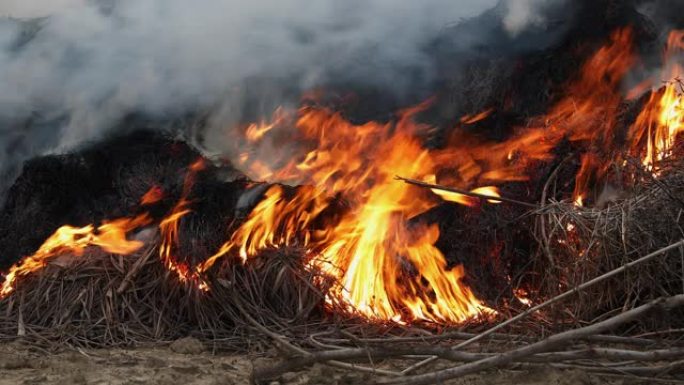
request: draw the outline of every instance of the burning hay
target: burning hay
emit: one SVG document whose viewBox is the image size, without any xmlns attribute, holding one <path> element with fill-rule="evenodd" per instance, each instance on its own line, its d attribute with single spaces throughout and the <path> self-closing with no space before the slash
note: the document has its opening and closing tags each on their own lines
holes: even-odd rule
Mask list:
<svg viewBox="0 0 684 385">
<path fill-rule="evenodd" d="M 13 335 L 40 342 L 45 340 L 79 346 L 117 346 L 156 341 L 169 341 L 189 335 L 213 342 L 216 349 L 256 349 L 261 341 L 253 329 L 253 323 L 285 330 L 292 335 L 304 335 L 304 328 L 323 319 L 323 295 L 319 289 L 327 278 L 301 265 L 301 254 L 295 250 L 266 252 L 249 268 L 235 264 L 222 266 L 211 278 L 211 293 L 182 283 L 154 257 L 159 244 L 152 242 L 150 246 L 129 256 L 113 255 L 91 247 L 78 259 L 66 253 L 51 261 L 40 274 L 21 281 L 13 294 L 2 299 L 0 306 L 3 310 L 0 334 L 7 336 Z"/>
<path fill-rule="evenodd" d="M 459 116 L 448 128 L 429 126 L 421 117 L 435 112 L 434 98 L 407 108 L 382 121 L 350 119 L 336 101 L 314 93 L 303 95 L 299 110 L 277 109 L 271 119 L 234 127 L 230 162 L 211 158 L 184 141 L 142 130 L 112 137 L 69 153 L 32 159 L 11 189 L 0 214 L 0 262 L 7 270 L 0 292 L 0 335 L 82 346 L 109 346 L 171 340 L 192 334 L 221 348 L 266 351 L 274 343 L 283 360 L 254 370 L 254 381 L 268 381 L 285 372 L 318 363 L 383 375 L 387 383 L 432 383 L 495 367 L 534 368 L 544 365 L 601 373 L 673 378 L 683 372 L 681 334 L 684 311 L 684 199 L 684 154 L 679 143 L 684 126 L 684 88 L 676 76 L 683 73 L 684 31 L 670 31 L 663 59 L 662 84 L 655 86 L 652 76 L 625 96 L 622 87 L 638 62 L 638 40 L 644 29 L 622 24 L 612 29 L 561 89 L 540 112 L 536 106 L 522 113 L 508 103 Z M 494 119 L 512 126 L 495 139 L 477 132 L 476 127 Z M 392 358 L 392 365 L 377 367 L 358 363 Z"/>
</svg>

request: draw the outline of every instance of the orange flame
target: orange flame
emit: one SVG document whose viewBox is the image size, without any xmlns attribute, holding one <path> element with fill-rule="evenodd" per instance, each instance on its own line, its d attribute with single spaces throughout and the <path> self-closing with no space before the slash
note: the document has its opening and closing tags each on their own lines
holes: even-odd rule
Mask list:
<svg viewBox="0 0 684 385">
<path fill-rule="evenodd" d="M 245 132 L 245 137 L 249 143 L 254 143 L 260 141 L 265 135 L 275 127 L 284 122 L 287 118 L 287 114 L 283 108 L 279 107 L 279 108 L 275 110 L 274 115 L 272 122 L 268 123 L 263 121 L 259 124 L 253 123 L 248 126 Z"/>
<path fill-rule="evenodd" d="M 464 124 L 473 124 L 486 118 L 491 115 L 491 114 L 494 110 L 495 109 L 491 108 L 477 114 L 471 115 L 467 115 L 461 118 L 460 122 Z"/>
<path fill-rule="evenodd" d="M 461 204 L 466 206 L 473 207 L 478 205 L 480 201 L 479 198 L 454 192 L 446 191 L 432 188 L 434 189 L 430 189 L 433 193 L 441 197 L 443 200 Z M 489 197 L 501 198 L 498 188 L 494 186 L 486 186 L 473 189 L 470 192 Z M 426 177 L 426 182 L 433 184 L 437 183 L 435 175 L 430 175 Z M 499 200 L 489 200 L 488 198 L 487 202 L 495 204 L 501 203 Z"/>
<path fill-rule="evenodd" d="M 144 206 L 147 205 L 151 205 L 156 203 L 160 201 L 163 197 L 163 192 L 160 186 L 153 186 L 145 193 L 141 199 L 140 204 Z"/>
<path fill-rule="evenodd" d="M 684 98 L 682 84 L 679 80 L 679 76 L 683 74 L 682 67 L 675 59 L 681 59 L 684 52 L 684 31 L 672 31 L 669 36 L 664 58 L 666 65 L 662 76 L 667 82 L 664 89 L 651 93 L 647 102 L 634 124 L 630 129 L 630 139 L 632 143 L 631 152 L 635 155 L 641 155 L 643 165 L 655 172 L 656 163 L 670 156 L 678 135 L 684 130 Z M 670 82 L 669 79 L 676 79 Z"/>
<path fill-rule="evenodd" d="M 529 127 L 519 128 L 504 142 L 489 142 L 467 133 L 460 125 L 452 133 L 447 148 L 426 150 L 421 144 L 433 128 L 414 122 L 414 116 L 430 107 L 431 100 L 400 112 L 393 122 L 352 124 L 339 113 L 310 104 L 299 109 L 296 116 L 278 108 L 271 122 L 247 125 L 241 145 L 260 146 L 279 129 L 293 126 L 296 130 L 289 133 L 298 144 L 277 153 L 278 148 L 269 147 L 273 156 L 252 159 L 253 152 L 240 150 L 239 162 L 260 179 L 307 185 L 296 189 L 274 184 L 244 222 L 211 258 L 194 267 L 178 261 L 174 254 L 179 242 L 179 221 L 191 212 L 189 196 L 197 174 L 205 166 L 201 159 L 188 168 L 180 200 L 159 224 L 161 242 L 158 254 L 165 267 L 183 281 L 208 291 L 202 275 L 222 258 L 233 257 L 245 265 L 264 249 L 294 246 L 306 249 L 306 265 L 335 278 L 337 283 L 326 293 L 328 305 L 341 305 L 346 311 L 375 320 L 400 322 L 423 321 L 454 323 L 496 313 L 481 302 L 463 281 L 466 273 L 461 265 L 450 267 L 435 244 L 440 236 L 438 225 L 412 220 L 444 200 L 474 207 L 483 200 L 465 195 L 437 190 L 426 193 L 413 186 L 393 180 L 395 175 L 436 183 L 437 174 L 442 182 L 489 197 L 499 197 L 498 183 L 528 180 L 530 166 L 553 157 L 552 151 L 564 138 L 583 148 L 572 201 L 578 206 L 585 204 L 588 189 L 604 178 L 611 161 L 622 150 L 641 157 L 643 164 L 650 168 L 671 154 L 684 124 L 684 105 L 680 82 L 668 82 L 662 90 L 654 91 L 627 135 L 627 149 L 616 143 L 619 105 L 625 100 L 620 91 L 622 80 L 636 60 L 632 48 L 632 31 L 626 27 L 613 33 L 608 43 L 589 58 L 580 70 L 578 78 L 567 86 L 567 93 L 546 114 L 533 119 Z M 145 216 L 80 228 L 63 226 L 34 254 L 12 267 L 5 280 L 0 297 L 12 292 L 16 278 L 40 270 L 51 258 L 65 251 L 80 256 L 86 246 L 97 246 L 112 253 L 129 254 L 142 246 L 142 242 L 126 240 L 126 233 L 151 221 Z M 678 61 L 684 52 L 684 31 L 671 32 L 664 57 L 667 80 L 683 73 Z M 321 227 L 317 220 L 331 206 L 333 196 L 344 198 L 347 209 L 340 213 L 335 223 Z M 461 118 L 460 124 L 473 124 L 492 114 L 492 109 Z M 152 204 L 163 197 L 154 187 L 140 200 L 142 205 Z M 652 84 L 649 79 L 630 91 L 626 98 L 634 98 Z M 524 303 L 529 300 L 527 292 L 519 290 L 514 294 Z"/>
<path fill-rule="evenodd" d="M 205 164 L 203 159 L 199 159 L 188 168 L 184 182 L 183 191 L 181 197 L 172 210 L 170 214 L 161 221 L 159 227 L 161 239 L 161 243 L 159 247 L 159 255 L 162 262 L 167 269 L 176 274 L 179 280 L 184 283 L 189 282 L 196 283 L 198 288 L 205 291 L 208 290 L 208 286 L 202 278 L 185 263 L 178 262 L 177 258 L 172 254 L 178 245 L 179 239 L 179 221 L 186 215 L 192 212 L 188 198 L 194 184 L 197 173 L 205 168 Z"/>
<path fill-rule="evenodd" d="M 110 253 L 125 255 L 131 254 L 139 249 L 145 244 L 141 241 L 126 239 L 126 233 L 150 223 L 150 218 L 146 215 L 142 215 L 132 218 L 123 218 L 105 222 L 96 229 L 92 224 L 79 228 L 66 225 L 61 227 L 43 243 L 36 253 L 23 259 L 18 263 L 11 267 L 0 290 L 0 298 L 6 296 L 12 292 L 17 279 L 43 269 L 51 259 L 61 254 L 67 253 L 77 256 L 81 256 L 87 247 L 96 246 Z"/>
<path fill-rule="evenodd" d="M 313 186 L 298 189 L 290 199 L 285 198 L 282 186 L 273 186 L 242 225 L 214 256 L 198 267 L 197 272 L 204 272 L 224 255 L 235 254 L 245 263 L 265 248 L 297 245 L 308 249 L 309 265 L 337 278 L 339 284 L 327 293 L 329 302 L 341 303 L 350 311 L 375 320 L 456 322 L 494 312 L 479 301 L 461 280 L 465 274 L 462 267 L 448 268 L 443 255 L 434 245 L 440 235 L 437 226 L 419 225 L 409 229 L 406 220 L 422 213 L 437 203 L 429 197 L 419 198 L 414 187 L 394 181 L 395 174 L 414 176 L 434 175 L 436 165 L 429 152 L 421 147 L 417 134 L 425 128 L 413 122 L 412 116 L 428 107 L 426 103 L 401 112 L 396 124 L 368 123 L 356 126 L 334 111 L 310 106 L 301 108 L 296 124 L 299 134 L 308 142 L 314 143 L 312 150 L 304 150 L 301 162 L 289 165 L 278 172 Z M 330 204 L 329 196 L 341 194 L 352 208 L 337 223 L 322 230 L 312 229 L 312 223 Z"/>
</svg>

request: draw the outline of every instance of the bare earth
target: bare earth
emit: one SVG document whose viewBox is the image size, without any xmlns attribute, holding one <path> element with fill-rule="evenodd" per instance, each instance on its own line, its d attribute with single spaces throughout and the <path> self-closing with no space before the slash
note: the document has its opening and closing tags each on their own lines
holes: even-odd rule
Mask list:
<svg viewBox="0 0 684 385">
<path fill-rule="evenodd" d="M 53 354 L 16 342 L 6 343 L 0 346 L 0 384 L 106 384 L 211 385 L 248 384 L 253 361 L 268 359 L 243 355 L 215 354 L 200 351 L 202 347 L 193 345 L 192 341 L 150 348 L 128 349 L 67 350 Z M 456 385 L 520 384 L 525 385 L 583 385 L 612 383 L 616 385 L 639 384 L 639 381 L 625 380 L 608 381 L 576 371 L 562 371 L 549 368 L 529 373 L 506 371 L 485 373 L 475 376 L 469 376 L 448 383 Z M 306 371 L 297 373 L 287 373 L 277 381 L 272 381 L 270 385 L 323 384 L 373 384 L 372 375 L 340 371 L 324 366 L 316 366 Z"/>
</svg>

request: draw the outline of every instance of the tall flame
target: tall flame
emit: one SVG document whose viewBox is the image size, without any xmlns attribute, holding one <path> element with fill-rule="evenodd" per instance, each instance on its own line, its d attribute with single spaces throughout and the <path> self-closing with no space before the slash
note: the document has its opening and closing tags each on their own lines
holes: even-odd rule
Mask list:
<svg viewBox="0 0 684 385">
<path fill-rule="evenodd" d="M 450 268 L 442 254 L 434 245 L 439 236 L 438 226 L 424 224 L 408 225 L 408 221 L 437 204 L 434 198 L 421 195 L 415 188 L 393 180 L 396 174 L 420 177 L 434 176 L 437 166 L 429 151 L 422 148 L 418 135 L 425 127 L 413 122 L 413 116 L 428 107 L 426 103 L 401 112 L 396 124 L 371 122 L 360 125 L 352 124 L 340 115 L 327 109 L 308 106 L 300 109 L 296 124 L 299 134 L 314 148 L 303 154 L 301 162 L 289 164 L 279 172 L 311 186 L 297 189 L 293 197 L 285 198 L 281 186 L 271 187 L 249 217 L 219 252 L 198 268 L 200 272 L 206 271 L 222 256 L 235 252 L 244 263 L 265 248 L 298 245 L 308 249 L 309 265 L 337 278 L 339 284 L 327 293 L 330 302 L 343 303 L 347 310 L 376 320 L 458 322 L 493 311 L 482 304 L 462 281 L 465 273 L 461 266 Z M 316 230 L 311 224 L 330 204 L 329 196 L 340 194 L 351 207 L 334 226 Z"/>
<path fill-rule="evenodd" d="M 191 203 L 188 197 L 194 184 L 197 173 L 205 168 L 204 159 L 199 159 L 190 166 L 185 177 L 182 194 L 179 200 L 172 209 L 170 214 L 160 221 L 159 227 L 161 239 L 161 243 L 159 247 L 159 255 L 162 262 L 168 270 L 176 274 L 181 282 L 196 282 L 199 288 L 206 291 L 208 287 L 204 280 L 191 270 L 190 266 L 186 263 L 179 262 L 174 254 L 179 242 L 179 224 L 181 219 L 188 214 L 192 212 L 190 208 Z"/>
<path fill-rule="evenodd" d="M 630 139 L 632 143 L 631 151 L 636 155 L 641 155 L 643 165 L 651 169 L 657 168 L 657 163 L 670 156 L 678 135 L 684 130 L 684 90 L 679 78 L 684 72 L 682 66 L 677 60 L 681 60 L 684 53 L 684 31 L 672 31 L 669 36 L 668 43 L 664 56 L 665 66 L 662 76 L 666 83 L 664 88 L 651 93 L 645 106 L 637 118 L 635 123 L 630 129 Z"/>
</svg>

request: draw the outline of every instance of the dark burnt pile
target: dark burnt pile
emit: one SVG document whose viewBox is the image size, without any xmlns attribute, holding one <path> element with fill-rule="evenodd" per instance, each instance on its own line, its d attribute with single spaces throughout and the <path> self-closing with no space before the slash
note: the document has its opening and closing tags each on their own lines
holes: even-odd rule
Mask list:
<svg viewBox="0 0 684 385">
<path fill-rule="evenodd" d="M 323 316 L 323 296 L 319 290 L 326 287 L 325 279 L 314 270 L 302 268 L 301 252 L 296 249 L 266 252 L 248 267 L 232 264 L 222 265 L 211 275 L 211 293 L 181 281 L 158 259 L 160 234 L 156 227 L 183 199 L 192 202 L 192 211 L 178 221 L 178 235 L 173 254 L 184 258 L 170 261 L 178 266 L 195 266 L 212 255 L 261 198 L 265 188 L 252 182 L 226 162 L 215 166 L 193 147 L 162 132 L 143 129 L 87 145 L 75 152 L 36 158 L 26 163 L 20 176 L 9 191 L 0 219 L 3 270 L 7 270 L 35 251 L 64 223 L 78 228 L 90 225 L 100 229 L 114 218 L 134 217 L 144 212 L 150 219 L 127 237 L 144 242 L 146 246 L 122 258 L 95 247 L 58 251 L 62 255 L 41 265 L 40 272 L 23 280 L 11 295 L 4 295 L 1 304 L 5 318 L 1 332 L 6 335 L 38 334 L 70 344 L 104 346 L 174 339 L 190 334 L 223 341 L 217 343 L 225 347 L 244 349 L 246 327 L 253 317 L 289 323 L 305 325 Z M 190 165 L 201 163 L 203 167 L 194 174 Z M 192 187 L 186 190 L 189 174 L 193 174 Z"/>
</svg>

